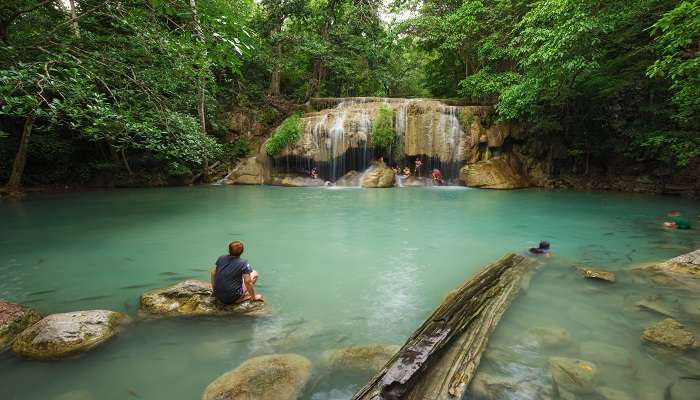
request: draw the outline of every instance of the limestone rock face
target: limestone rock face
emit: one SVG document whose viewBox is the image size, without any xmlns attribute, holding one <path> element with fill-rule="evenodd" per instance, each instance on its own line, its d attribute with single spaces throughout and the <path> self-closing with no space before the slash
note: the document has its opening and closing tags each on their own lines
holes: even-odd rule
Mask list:
<svg viewBox="0 0 700 400">
<path fill-rule="evenodd" d="M 394 345 L 387 345 L 373 344 L 364 346 L 356 346 L 325 352 L 324 357 L 332 369 L 341 369 L 373 373 L 379 371 L 385 364 L 400 348 L 400 346 Z"/>
<path fill-rule="evenodd" d="M 228 305 L 223 304 L 213 297 L 210 283 L 198 280 L 186 280 L 169 287 L 148 292 L 142 295 L 140 299 L 140 313 L 147 315 L 174 316 L 194 316 L 207 315 L 214 316 L 238 314 L 245 315 L 261 315 L 266 313 L 267 309 L 266 303 L 261 302 L 249 301 L 238 304 Z"/>
<path fill-rule="evenodd" d="M 685 351 L 697 348 L 697 343 L 694 334 L 678 321 L 668 318 L 646 328 L 643 333 L 641 340 L 675 350 Z"/>
<path fill-rule="evenodd" d="M 529 187 L 530 184 L 519 167 L 517 162 L 511 157 L 499 156 L 486 161 L 482 161 L 464 166 L 460 172 L 461 177 L 467 186 L 490 189 L 513 189 Z"/>
<path fill-rule="evenodd" d="M 553 379 L 559 387 L 564 389 L 573 393 L 592 393 L 596 387 L 596 381 L 598 374 L 598 370 L 595 364 L 581 360 L 562 357 L 550 357 L 549 364 Z"/>
<path fill-rule="evenodd" d="M 394 171 L 382 162 L 378 162 L 368 169 L 363 178 L 361 184 L 362 188 L 384 188 L 393 187 L 395 183 L 395 176 Z"/>
<path fill-rule="evenodd" d="M 598 270 L 580 266 L 576 268 L 576 272 L 581 276 L 585 278 L 590 279 L 599 280 L 608 282 L 613 283 L 616 281 L 616 275 L 612 272 L 602 270 Z"/>
<path fill-rule="evenodd" d="M 222 375 L 208 385 L 202 397 L 203 400 L 240 400 L 244 399 L 265 400 L 295 400 L 300 395 L 310 376 L 311 362 L 304 357 L 294 354 L 281 354 L 264 356 L 252 358 L 246 361 L 237 368 Z"/>
<path fill-rule="evenodd" d="M 49 315 L 30 327 L 17 336 L 12 348 L 15 353 L 28 358 L 39 359 L 59 359 L 95 348 L 108 340 L 116 334 L 120 326 L 128 321 L 128 317 L 122 313 L 104 310 L 89 310 Z"/>
<path fill-rule="evenodd" d="M 3 351 L 7 346 L 11 345 L 15 337 L 24 330 L 41 319 L 40 314 L 35 310 L 12 302 L 0 301 L 0 351 Z"/>
<path fill-rule="evenodd" d="M 257 157 L 249 157 L 240 161 L 231 173 L 229 174 L 227 183 L 231 184 L 254 185 L 259 185 L 265 183 L 265 174 L 266 172 L 263 164 L 258 161 Z"/>
</svg>

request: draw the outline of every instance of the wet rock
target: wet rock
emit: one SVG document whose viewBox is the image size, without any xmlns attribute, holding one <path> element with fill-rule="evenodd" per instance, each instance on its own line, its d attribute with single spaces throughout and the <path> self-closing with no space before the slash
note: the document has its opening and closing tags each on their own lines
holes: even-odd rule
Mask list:
<svg viewBox="0 0 700 400">
<path fill-rule="evenodd" d="M 646 328 L 643 333 L 642 340 L 651 343 L 668 348 L 676 350 L 685 351 L 695 349 L 697 345 L 696 339 L 693 333 L 687 329 L 684 325 L 674 319 L 668 318 Z"/>
<path fill-rule="evenodd" d="M 122 313 L 104 310 L 89 310 L 49 315 L 30 327 L 17 336 L 12 348 L 15 353 L 28 358 L 39 359 L 59 359 L 90 350 L 102 344 L 114 336 L 122 325 L 128 321 L 128 317 Z"/>
<path fill-rule="evenodd" d="M 700 322 L 700 299 L 692 299 L 688 300 L 681 301 L 681 307 L 684 312 L 693 319 Z"/>
<path fill-rule="evenodd" d="M 482 400 L 497 400 L 507 398 L 509 393 L 517 392 L 517 383 L 515 379 L 503 376 L 498 376 L 489 374 L 487 373 L 479 372 L 472 380 L 469 387 L 469 392 L 475 398 Z"/>
<path fill-rule="evenodd" d="M 264 356 L 252 358 L 246 361 L 237 368 L 222 375 L 207 386 L 202 397 L 203 400 L 233 400 L 244 399 L 267 400 L 293 400 L 299 397 L 310 376 L 311 362 L 304 357 L 294 354 L 281 354 Z"/>
<path fill-rule="evenodd" d="M 575 271 L 581 276 L 588 279 L 599 280 L 612 283 L 616 282 L 616 275 L 611 272 L 602 270 L 598 270 L 585 267 L 577 266 Z"/>
<path fill-rule="evenodd" d="M 496 158 L 467 165 L 461 169 L 460 176 L 467 186 L 491 189 L 513 189 L 529 187 L 530 184 L 521 169 L 517 160 L 513 157 L 496 157 Z"/>
<path fill-rule="evenodd" d="M 597 394 L 605 400 L 634 400 L 631 396 L 624 392 L 619 390 L 607 387 L 599 387 L 596 391 Z"/>
<path fill-rule="evenodd" d="M 587 359 L 592 360 L 598 363 L 614 365 L 624 367 L 629 367 L 633 363 L 629 351 L 623 348 L 600 342 L 590 342 L 585 342 L 580 345 L 580 352 L 583 357 Z"/>
<path fill-rule="evenodd" d="M 336 186 L 345 187 L 356 187 L 360 186 L 360 179 L 362 178 L 362 174 L 358 171 L 352 170 L 347 173 L 340 178 L 336 182 Z"/>
<path fill-rule="evenodd" d="M 633 271 L 647 276 L 651 282 L 661 286 L 676 287 L 690 286 L 692 288 L 700 288 L 700 248 L 690 253 L 682 255 L 661 263 L 646 266 L 633 269 Z"/>
<path fill-rule="evenodd" d="M 400 348 L 400 346 L 392 345 L 370 344 L 372 345 L 356 346 L 340 349 L 325 352 L 324 357 L 330 368 L 374 373 L 380 370 Z"/>
<path fill-rule="evenodd" d="M 18 334 L 41 319 L 40 314 L 34 309 L 10 302 L 0 301 L 0 351 L 2 351 L 12 344 L 12 342 Z"/>
<path fill-rule="evenodd" d="M 264 164 L 258 161 L 257 157 L 248 157 L 240 161 L 227 177 L 227 184 L 254 185 L 259 185 L 264 183 L 265 179 L 265 169 Z"/>
<path fill-rule="evenodd" d="M 361 186 L 365 188 L 384 188 L 393 187 L 395 183 L 395 176 L 394 171 L 382 162 L 377 162 L 366 171 L 362 179 Z"/>
<path fill-rule="evenodd" d="M 559 388 L 574 393 L 591 393 L 595 390 L 598 373 L 598 369 L 595 364 L 587 361 L 562 357 L 551 357 L 549 360 L 550 370 L 553 379 Z"/>
<path fill-rule="evenodd" d="M 283 326 L 271 326 L 264 328 L 265 330 L 256 336 L 256 341 L 265 347 L 279 351 L 284 351 L 297 348 L 309 344 L 311 338 L 329 335 L 329 332 L 324 324 L 317 320 L 305 321 L 299 323 L 295 322 L 287 323 Z"/>
<path fill-rule="evenodd" d="M 663 296 L 658 295 L 645 298 L 635 303 L 637 307 L 643 310 L 669 317 L 675 317 L 678 313 L 678 307 L 674 304 L 664 298 Z"/>
<path fill-rule="evenodd" d="M 540 326 L 538 327 L 534 327 L 528 330 L 527 334 L 535 338 L 539 344 L 545 347 L 551 347 L 551 348 L 564 346 L 570 344 L 571 340 L 569 332 L 564 328 L 556 326 Z"/>
<path fill-rule="evenodd" d="M 326 186 L 326 182 L 321 179 L 315 179 L 307 176 L 297 175 L 285 174 L 283 175 L 273 176 L 269 184 L 274 186 L 297 187 L 315 187 Z"/>
<path fill-rule="evenodd" d="M 145 315 L 176 316 L 199 316 L 204 315 L 217 316 L 238 314 L 254 316 L 266 314 L 268 309 L 267 304 L 262 302 L 249 301 L 238 304 L 226 305 L 218 301 L 212 294 L 211 284 L 200 280 L 186 280 L 169 287 L 148 292 L 142 295 L 140 299 L 140 312 Z"/>
<path fill-rule="evenodd" d="M 430 180 L 427 178 L 418 177 L 414 176 L 410 176 L 406 178 L 402 178 L 402 185 L 405 187 L 420 187 L 427 186 L 431 184 L 432 184 L 432 180 Z"/>
<path fill-rule="evenodd" d="M 670 399 L 675 400 L 696 400 L 699 398 L 698 393 L 700 393 L 700 379 L 696 376 L 689 377 L 684 377 L 680 378 L 670 386 L 669 393 L 670 391 Z"/>
</svg>

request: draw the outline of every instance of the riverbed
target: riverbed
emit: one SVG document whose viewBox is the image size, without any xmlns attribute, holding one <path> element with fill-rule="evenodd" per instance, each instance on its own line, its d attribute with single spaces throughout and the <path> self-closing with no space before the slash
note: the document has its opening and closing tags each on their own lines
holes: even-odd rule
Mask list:
<svg viewBox="0 0 700 400">
<path fill-rule="evenodd" d="M 107 345 L 73 359 L 56 362 L 26 361 L 7 353 L 0 354 L 0 385 L 3 399 L 197 399 L 210 381 L 255 355 L 295 352 L 310 358 L 316 367 L 304 399 L 348 399 L 367 377 L 355 374 L 327 373 L 322 366 L 323 351 L 369 343 L 402 344 L 449 290 L 492 261 L 509 252 L 521 252 L 543 240 L 551 242 L 554 255 L 537 274 L 526 294 L 518 298 L 499 326 L 483 364 L 484 371 L 518 378 L 522 389 L 503 398 L 530 399 L 549 379 L 545 361 L 551 356 L 581 357 L 599 366 L 599 385 L 621 390 L 634 398 L 661 399 L 665 388 L 680 376 L 692 375 L 687 366 L 649 352 L 639 339 L 644 327 L 663 318 L 636 308 L 635 301 L 661 293 L 670 301 L 685 301 L 682 295 L 639 284 L 625 270 L 633 266 L 669 258 L 700 248 L 700 203 L 676 198 L 625 194 L 530 190 L 492 191 L 450 187 L 363 190 L 354 188 L 297 188 L 212 186 L 206 187 L 111 191 L 38 196 L 19 203 L 0 202 L 0 298 L 35 307 L 43 314 L 101 308 L 136 314 L 139 294 L 189 278 L 208 280 L 209 269 L 231 240 L 245 242 L 244 256 L 261 275 L 259 287 L 274 311 L 270 318 L 168 319 L 136 322 Z M 527 331 L 536 326 L 556 326 L 569 332 L 569 343 L 548 347 L 532 340 Z M 570 267 L 577 263 L 618 272 L 618 283 L 605 286 L 579 278 Z M 696 225 L 692 231 L 668 231 L 660 228 L 666 210 L 679 209 Z M 606 358 L 603 344 L 624 350 L 617 359 Z M 697 333 L 699 321 L 681 320 Z"/>
</svg>

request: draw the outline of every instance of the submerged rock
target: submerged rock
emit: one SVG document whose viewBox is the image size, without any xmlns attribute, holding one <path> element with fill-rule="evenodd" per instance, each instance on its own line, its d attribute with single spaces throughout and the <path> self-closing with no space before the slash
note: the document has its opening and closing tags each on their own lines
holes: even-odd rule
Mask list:
<svg viewBox="0 0 700 400">
<path fill-rule="evenodd" d="M 551 357 L 549 360 L 550 370 L 553 379 L 559 388 L 575 393 L 591 393 L 595 390 L 598 371 L 596 365 L 590 362 L 581 360 L 562 357 Z"/>
<path fill-rule="evenodd" d="M 598 270 L 585 267 L 577 266 L 576 271 L 579 275 L 585 278 L 604 281 L 612 283 L 616 282 L 616 275 L 611 272 L 602 270 Z"/>
<path fill-rule="evenodd" d="M 49 315 L 30 327 L 17 336 L 12 348 L 15 353 L 28 358 L 39 359 L 58 359 L 90 350 L 104 343 L 116 334 L 120 326 L 128 321 L 128 317 L 122 313 L 105 310 L 89 310 Z"/>
<path fill-rule="evenodd" d="M 513 378 L 502 376 L 491 375 L 491 374 L 479 372 L 472 380 L 469 387 L 469 391 L 474 397 L 474 398 L 486 400 L 497 400 L 507 398 L 508 393 L 512 393 L 517 392 L 517 381 Z"/>
<path fill-rule="evenodd" d="M 394 171 L 382 162 L 377 162 L 366 171 L 362 179 L 361 186 L 365 188 L 386 188 L 393 187 L 396 179 Z"/>
<path fill-rule="evenodd" d="M 372 344 L 363 346 L 356 346 L 340 349 L 328 351 L 324 353 L 324 358 L 331 369 L 342 369 L 363 372 L 368 372 L 372 373 L 380 370 L 401 347 L 397 345 L 390 345 Z"/>
<path fill-rule="evenodd" d="M 35 310 L 12 302 L 0 301 L 0 352 L 11 345 L 16 336 L 27 328 L 40 320 L 42 316 Z"/>
<path fill-rule="evenodd" d="M 648 311 L 669 317 L 675 317 L 678 313 L 677 306 L 665 300 L 663 296 L 658 295 L 645 298 L 635 303 L 637 307 L 643 310 Z"/>
<path fill-rule="evenodd" d="M 281 354 L 256 357 L 246 361 L 237 368 L 222 375 L 207 386 L 202 397 L 203 400 L 237 400 L 241 399 L 262 400 L 295 400 L 300 395 L 310 376 L 311 362 L 304 357 L 294 354 Z"/>
<path fill-rule="evenodd" d="M 661 286 L 678 287 L 689 286 L 693 288 L 700 288 L 700 249 L 692 252 L 676 257 L 665 262 L 650 265 L 633 269 L 634 272 L 645 274 L 651 282 Z"/>
<path fill-rule="evenodd" d="M 491 189 L 512 189 L 523 188 L 531 186 L 526 176 L 522 171 L 518 161 L 513 157 L 498 157 L 485 161 L 481 161 L 473 164 L 469 164 L 462 168 L 460 172 L 461 177 L 467 186 Z"/>
<path fill-rule="evenodd" d="M 692 300 L 682 301 L 681 306 L 682 310 L 692 318 L 700 322 L 700 299 L 690 299 Z"/>
<path fill-rule="evenodd" d="M 694 334 L 690 331 L 682 324 L 674 319 L 668 318 L 646 328 L 643 333 L 642 340 L 651 343 L 672 349 L 683 351 L 694 349 L 698 346 Z"/>
<path fill-rule="evenodd" d="M 556 326 L 540 326 L 529 329 L 526 333 L 533 337 L 539 344 L 546 347 L 559 347 L 567 345 L 570 343 L 571 339 L 569 332 L 564 328 Z"/>
<path fill-rule="evenodd" d="M 218 301 L 212 294 L 211 284 L 207 282 L 198 280 L 186 280 L 169 287 L 148 292 L 142 295 L 140 299 L 140 312 L 144 314 L 170 316 L 190 316 L 209 315 L 213 316 L 239 314 L 244 315 L 261 315 L 267 313 L 267 304 L 262 302 L 249 301 L 238 304 L 226 305 Z"/>
<path fill-rule="evenodd" d="M 580 345 L 581 356 L 594 361 L 598 363 L 614 365 L 624 367 L 628 367 L 632 365 L 632 361 L 630 352 L 623 348 L 600 342 L 594 342 L 585 342 Z"/>
<path fill-rule="evenodd" d="M 633 400 L 633 397 L 622 391 L 608 387 L 601 387 L 596 390 L 597 394 L 605 400 Z"/>
</svg>

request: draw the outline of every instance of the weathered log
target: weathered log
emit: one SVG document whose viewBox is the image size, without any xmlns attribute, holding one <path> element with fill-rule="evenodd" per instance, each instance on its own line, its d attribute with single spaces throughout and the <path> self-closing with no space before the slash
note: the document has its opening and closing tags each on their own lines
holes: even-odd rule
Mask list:
<svg viewBox="0 0 700 400">
<path fill-rule="evenodd" d="M 519 291 L 530 271 L 534 271 L 536 262 L 524 256 L 509 254 L 490 265 L 448 294 L 446 298 L 406 342 L 401 349 L 385 366 L 382 370 L 354 395 L 353 400 L 387 400 L 402 399 L 441 400 L 461 398 L 474 375 L 490 335 L 494 330 L 511 301 Z"/>
</svg>

